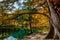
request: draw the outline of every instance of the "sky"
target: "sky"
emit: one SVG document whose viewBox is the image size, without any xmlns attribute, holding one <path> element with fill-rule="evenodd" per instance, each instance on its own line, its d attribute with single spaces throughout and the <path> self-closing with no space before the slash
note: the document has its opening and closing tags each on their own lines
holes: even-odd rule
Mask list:
<svg viewBox="0 0 60 40">
<path fill-rule="evenodd" d="M 20 8 L 18 9 L 22 9 L 24 5 L 21 3 L 29 1 L 27 0 L 19 0 L 19 1 L 18 5 L 16 2 L 14 5 L 17 9 Z"/>
<path fill-rule="evenodd" d="M 11 12 L 13 12 L 19 9 L 20 10 L 24 9 L 25 7 L 23 3 L 23 2 L 27 2 L 29 0 L 19 0 L 18 4 L 16 1 L 13 6 L 16 7 L 12 10 L 15 10 Z"/>
<path fill-rule="evenodd" d="M 13 12 L 19 9 L 20 10 L 24 9 L 26 7 L 21 3 L 29 1 L 27 0 L 19 0 L 19 3 L 15 2 L 13 6 L 15 7 L 12 12 Z M 7 12 L 10 14 L 11 14 L 11 11 Z M 3 0 L 0 0 L 1 3 Z"/>
</svg>

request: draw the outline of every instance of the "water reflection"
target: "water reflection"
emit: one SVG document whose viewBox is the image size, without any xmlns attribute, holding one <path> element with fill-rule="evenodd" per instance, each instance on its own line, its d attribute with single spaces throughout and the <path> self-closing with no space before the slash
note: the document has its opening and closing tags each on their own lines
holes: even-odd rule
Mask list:
<svg viewBox="0 0 60 40">
<path fill-rule="evenodd" d="M 17 39 L 11 36 L 7 37 L 9 38 L 4 38 L 4 40 L 17 40 Z"/>
</svg>

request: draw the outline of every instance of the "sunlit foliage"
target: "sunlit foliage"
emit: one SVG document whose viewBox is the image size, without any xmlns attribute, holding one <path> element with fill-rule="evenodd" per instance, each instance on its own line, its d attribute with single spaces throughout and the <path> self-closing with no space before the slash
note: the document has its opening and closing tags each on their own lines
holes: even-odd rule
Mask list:
<svg viewBox="0 0 60 40">
<path fill-rule="evenodd" d="M 27 2 L 23 2 L 24 6 L 25 4 L 26 9 L 19 10 L 19 7 L 16 11 L 12 12 L 14 10 L 12 9 L 16 7 L 13 6 L 14 2 L 17 2 L 18 5 L 18 0 L 15 1 L 13 0 L 14 1 L 10 0 L 11 1 L 6 0 L 6 1 L 1 2 L 0 11 L 0 25 L 4 26 L 3 27 L 7 25 L 16 25 L 15 26 L 16 29 L 21 28 L 28 29 L 32 30 L 30 29 L 37 29 L 47 31 L 49 30 L 49 25 L 50 27 L 48 17 L 46 17 L 49 16 L 49 13 L 47 5 L 45 0 L 30 0 Z M 11 11 L 11 14 L 10 14 L 7 12 Z M 45 16 L 42 14 L 46 14 L 48 16 Z M 9 5 L 10 3 L 11 5 L 12 6 Z M 3 4 L 3 5 L 2 6 L 2 4 Z M 5 4 L 5 5 L 4 6 L 4 4 Z M 40 15 L 40 13 L 41 13 L 41 14 Z M 10 27 L 11 26 L 9 26 L 9 27 Z"/>
</svg>

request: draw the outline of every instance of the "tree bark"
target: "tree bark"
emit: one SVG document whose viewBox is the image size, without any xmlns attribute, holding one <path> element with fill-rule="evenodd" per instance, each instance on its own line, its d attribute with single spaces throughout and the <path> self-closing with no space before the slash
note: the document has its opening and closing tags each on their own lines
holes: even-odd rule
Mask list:
<svg viewBox="0 0 60 40">
<path fill-rule="evenodd" d="M 53 38 L 56 39 L 54 38 L 58 39 L 59 38 L 60 40 L 60 26 L 59 26 L 60 24 L 60 20 L 57 13 L 55 12 L 52 5 L 49 0 L 47 0 L 47 2 L 49 7 L 50 13 L 50 19 L 51 17 L 50 23 L 51 25 L 50 30 L 46 38 Z"/>
</svg>

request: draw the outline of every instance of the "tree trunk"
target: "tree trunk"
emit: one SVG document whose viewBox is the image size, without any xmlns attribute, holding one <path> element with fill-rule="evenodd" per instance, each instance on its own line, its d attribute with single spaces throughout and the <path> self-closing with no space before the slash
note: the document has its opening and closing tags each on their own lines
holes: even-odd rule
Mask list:
<svg viewBox="0 0 60 40">
<path fill-rule="evenodd" d="M 60 28 L 59 24 L 60 26 L 60 21 L 58 15 L 54 10 L 52 4 L 48 1 L 50 0 L 47 0 L 48 6 L 49 6 L 50 14 L 50 19 L 51 17 L 50 23 L 51 25 L 50 30 L 46 38 L 53 38 L 56 39 L 54 38 L 58 39 L 59 38 L 60 40 Z"/>
</svg>

